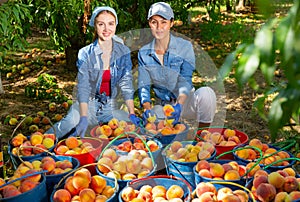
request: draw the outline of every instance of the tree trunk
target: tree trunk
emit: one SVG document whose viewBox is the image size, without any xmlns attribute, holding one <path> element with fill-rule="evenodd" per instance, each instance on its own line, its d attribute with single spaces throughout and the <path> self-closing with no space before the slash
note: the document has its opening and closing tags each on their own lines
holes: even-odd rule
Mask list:
<svg viewBox="0 0 300 202">
<path fill-rule="evenodd" d="M 239 0 L 239 2 L 237 6 L 236 7 L 236 12 L 238 12 L 245 9 L 244 2 L 245 4 L 244 0 Z"/>
<path fill-rule="evenodd" d="M 3 88 L 1 76 L 1 71 L 0 74 L 0 94 L 4 94 L 4 89 Z"/>
</svg>

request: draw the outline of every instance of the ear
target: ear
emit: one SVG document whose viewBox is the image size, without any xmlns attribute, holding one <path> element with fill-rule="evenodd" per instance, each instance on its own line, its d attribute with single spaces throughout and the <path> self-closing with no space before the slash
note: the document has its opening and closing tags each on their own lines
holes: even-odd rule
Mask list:
<svg viewBox="0 0 300 202">
<path fill-rule="evenodd" d="M 170 23 L 170 27 L 173 27 L 174 23 L 174 20 L 171 20 Z"/>
</svg>

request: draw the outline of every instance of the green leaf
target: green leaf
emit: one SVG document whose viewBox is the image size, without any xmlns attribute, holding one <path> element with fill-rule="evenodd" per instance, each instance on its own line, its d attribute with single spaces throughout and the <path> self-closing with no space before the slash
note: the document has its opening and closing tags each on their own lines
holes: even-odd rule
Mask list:
<svg viewBox="0 0 300 202">
<path fill-rule="evenodd" d="M 274 76 L 274 72 L 276 69 L 275 64 L 274 66 L 270 66 L 266 63 L 264 62 L 260 64 L 260 68 L 263 74 L 268 85 L 270 85 L 272 83 Z"/>
<path fill-rule="evenodd" d="M 271 138 L 272 142 L 277 138 L 277 134 L 279 127 L 280 129 L 282 114 L 283 116 L 283 111 L 281 107 L 282 102 L 286 101 L 286 99 L 282 98 L 281 99 L 277 98 L 278 99 L 273 100 L 268 116 L 268 124 L 271 135 Z"/>
</svg>

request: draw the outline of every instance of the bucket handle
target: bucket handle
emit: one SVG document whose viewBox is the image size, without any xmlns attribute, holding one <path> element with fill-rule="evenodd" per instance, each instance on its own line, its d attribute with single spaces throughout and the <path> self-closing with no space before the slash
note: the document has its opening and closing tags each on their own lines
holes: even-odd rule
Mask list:
<svg viewBox="0 0 300 202">
<path fill-rule="evenodd" d="M 42 150 L 44 152 L 45 152 L 51 156 L 54 156 L 55 158 L 55 155 L 47 150 L 45 150 L 45 149 L 34 146 L 22 146 L 21 144 L 21 146 L 17 148 L 17 156 L 22 163 L 24 163 L 24 160 L 21 158 L 20 153 L 20 149 L 25 148 L 30 148 Z"/>
<path fill-rule="evenodd" d="M 100 165 L 104 166 L 111 171 L 112 171 L 110 167 L 105 164 L 99 163 L 89 163 L 91 164 L 86 164 L 71 171 L 62 177 L 58 183 L 54 186 L 54 190 L 57 190 L 61 185 L 64 180 L 72 174 L 81 169 L 82 168 L 83 168 L 96 165 Z M 119 188 L 118 185 L 117 179 L 115 176 L 114 180 L 115 182 L 114 187 L 114 191 L 117 192 Z"/>
<path fill-rule="evenodd" d="M 134 132 L 128 132 L 125 134 L 126 133 L 122 134 L 121 134 L 116 137 L 107 144 L 105 148 L 104 148 L 99 156 L 100 159 L 105 151 L 106 150 L 117 140 L 122 137 L 127 135 L 130 134 L 137 136 L 143 143 L 148 150 L 150 152 L 148 152 L 152 161 L 153 166 L 153 170 L 154 168 L 155 170 L 157 165 L 155 163 L 154 158 L 150 149 L 147 144 L 142 137 L 138 134 Z"/>
<path fill-rule="evenodd" d="M 190 191 L 190 193 L 185 199 L 185 201 L 190 201 L 190 200 L 192 197 L 192 188 L 189 183 L 185 180 L 172 175 L 157 175 L 153 176 L 149 176 L 144 178 L 137 179 L 134 179 L 128 183 L 128 185 L 132 185 L 134 183 L 142 181 L 149 179 L 163 178 L 168 179 L 172 179 L 176 180 L 181 181 L 185 184 L 186 184 L 186 185 Z"/>
<path fill-rule="evenodd" d="M 0 190 L 1 189 L 6 186 L 15 182 L 18 181 L 22 180 L 28 177 L 34 176 L 39 174 L 43 174 L 48 172 L 48 170 L 42 170 L 34 173 L 32 173 L 25 175 L 24 175 L 16 179 L 9 181 L 4 184 L 0 186 Z"/>
<path fill-rule="evenodd" d="M 256 200 L 255 197 L 251 191 L 247 188 L 246 187 L 239 184 L 233 182 L 217 181 L 210 181 L 212 182 L 208 182 L 206 183 L 216 184 L 220 184 L 231 185 L 236 186 L 243 189 L 247 191 L 251 197 L 253 202 L 257 201 Z M 192 194 L 193 199 L 196 194 L 196 188 L 195 190 Z"/>
</svg>

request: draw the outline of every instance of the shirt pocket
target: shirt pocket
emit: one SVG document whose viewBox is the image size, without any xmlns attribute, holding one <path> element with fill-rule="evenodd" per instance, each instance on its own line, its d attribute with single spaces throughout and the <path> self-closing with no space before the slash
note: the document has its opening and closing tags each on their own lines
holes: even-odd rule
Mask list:
<svg viewBox="0 0 300 202">
<path fill-rule="evenodd" d="M 183 59 L 179 58 L 174 58 L 170 63 L 170 68 L 175 71 L 180 72 L 180 69 L 183 63 Z"/>
</svg>

